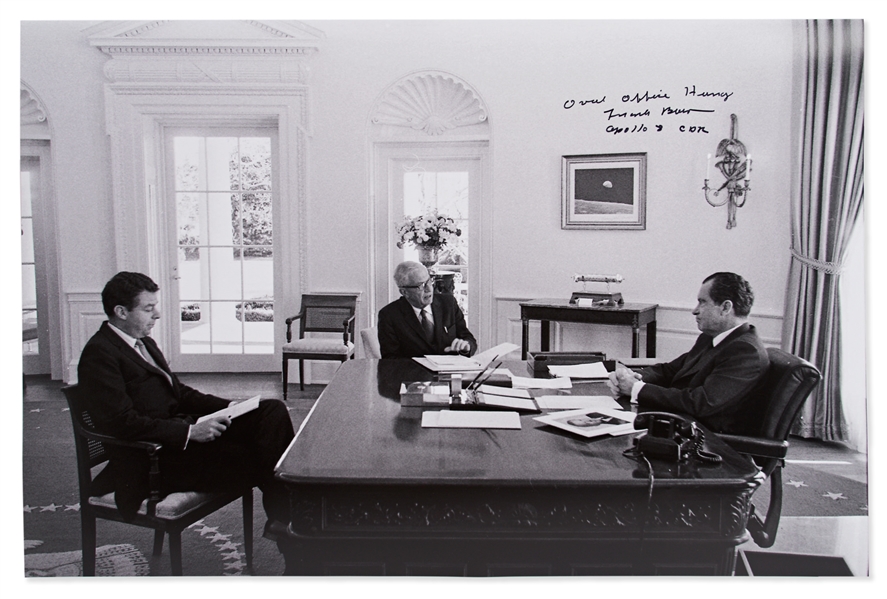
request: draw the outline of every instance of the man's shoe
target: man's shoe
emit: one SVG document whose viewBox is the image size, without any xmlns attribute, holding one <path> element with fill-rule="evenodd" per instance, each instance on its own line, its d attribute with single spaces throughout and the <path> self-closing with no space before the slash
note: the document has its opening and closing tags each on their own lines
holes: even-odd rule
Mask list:
<svg viewBox="0 0 887 599">
<path fill-rule="evenodd" d="M 278 520 L 270 519 L 265 523 L 263 537 L 271 541 L 276 542 L 278 539 L 286 536 L 288 527 L 285 523 Z"/>
</svg>

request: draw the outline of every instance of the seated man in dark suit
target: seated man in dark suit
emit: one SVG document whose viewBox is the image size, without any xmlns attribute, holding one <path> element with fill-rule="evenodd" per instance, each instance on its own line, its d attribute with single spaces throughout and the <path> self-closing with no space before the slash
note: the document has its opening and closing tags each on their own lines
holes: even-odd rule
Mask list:
<svg viewBox="0 0 887 599">
<path fill-rule="evenodd" d="M 668 363 L 663 363 L 635 372 L 620 366 L 610 375 L 610 387 L 616 393 L 631 397 L 641 409 L 681 413 L 693 417 L 714 432 L 743 434 L 753 428 L 757 417 L 754 400 L 757 385 L 763 378 L 769 366 L 768 355 L 754 328 L 747 320 L 754 298 L 750 285 L 740 275 L 720 271 L 706 278 L 698 294 L 698 304 L 693 311 L 698 327 L 702 332 L 691 350 Z"/>
<path fill-rule="evenodd" d="M 451 353 L 473 355 L 477 348 L 476 340 L 466 325 L 464 316 L 453 295 L 434 293 L 433 281 L 424 265 L 416 262 L 404 262 L 395 267 L 394 278 L 402 297 L 382 308 L 379 313 L 378 333 L 382 358 L 404 358 Z"/>
<path fill-rule="evenodd" d="M 235 419 L 215 417 L 196 424 L 198 417 L 227 407 L 229 400 L 202 393 L 182 383 L 171 371 L 157 344 L 149 335 L 160 314 L 158 307 L 158 287 L 147 275 L 121 271 L 107 283 L 102 293 L 103 308 L 108 317 L 84 348 L 78 364 L 78 382 L 97 431 L 124 439 L 158 442 L 163 445 L 160 457 L 163 491 L 220 491 L 258 485 L 263 493 L 263 504 L 269 519 L 265 529 L 267 537 L 273 538 L 289 518 L 287 494 L 281 483 L 273 478 L 273 469 L 295 434 L 285 405 L 280 400 L 261 400 L 258 408 Z M 144 452 L 116 449 L 106 469 L 99 475 L 115 490 L 117 504 L 124 517 L 132 518 L 147 495 L 148 462 Z"/>
</svg>

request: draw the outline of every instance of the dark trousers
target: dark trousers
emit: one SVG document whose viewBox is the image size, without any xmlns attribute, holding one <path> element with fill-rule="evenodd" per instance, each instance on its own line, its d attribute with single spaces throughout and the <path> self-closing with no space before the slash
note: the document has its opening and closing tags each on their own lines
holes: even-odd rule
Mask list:
<svg viewBox="0 0 887 599">
<path fill-rule="evenodd" d="M 229 428 L 213 441 L 202 443 L 190 441 L 184 451 L 162 449 L 160 460 L 162 490 L 166 493 L 181 491 L 225 491 L 242 489 L 248 486 L 258 486 L 263 493 L 263 505 L 268 518 L 289 522 L 288 494 L 282 484 L 274 478 L 273 471 L 275 465 L 294 437 L 294 432 L 286 405 L 278 400 L 262 400 L 257 409 L 235 418 Z M 117 505 L 124 511 L 121 501 L 128 504 L 129 509 L 136 508 L 147 495 L 147 487 L 142 494 L 134 489 L 122 494 L 118 484 Z"/>
</svg>

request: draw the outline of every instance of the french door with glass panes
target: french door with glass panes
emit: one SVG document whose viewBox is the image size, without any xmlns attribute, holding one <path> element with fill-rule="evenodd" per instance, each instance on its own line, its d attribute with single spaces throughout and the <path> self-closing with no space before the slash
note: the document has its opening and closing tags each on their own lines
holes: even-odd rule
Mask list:
<svg viewBox="0 0 887 599">
<path fill-rule="evenodd" d="M 167 188 L 169 256 L 173 282 L 166 297 L 171 298 L 163 313 L 169 325 L 171 347 L 165 349 L 177 371 L 271 371 L 280 367 L 275 355 L 275 329 L 283 325 L 275 322 L 275 282 L 277 278 L 274 226 L 275 207 L 278 203 L 276 177 L 277 130 L 264 128 L 232 129 L 203 128 L 198 130 L 167 130 L 166 141 Z"/>
</svg>

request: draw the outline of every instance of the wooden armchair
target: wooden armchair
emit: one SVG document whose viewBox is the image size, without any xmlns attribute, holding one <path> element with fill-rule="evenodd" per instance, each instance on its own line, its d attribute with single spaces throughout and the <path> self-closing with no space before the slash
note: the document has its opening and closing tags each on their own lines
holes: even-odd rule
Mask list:
<svg viewBox="0 0 887 599">
<path fill-rule="evenodd" d="M 355 344 L 355 317 L 357 294 L 306 294 L 302 296 L 300 313 L 286 320 L 286 343 L 282 349 L 283 399 L 287 400 L 288 374 L 288 361 L 294 359 L 299 359 L 300 390 L 304 390 L 304 360 L 337 360 L 341 362 L 354 358 Z M 337 338 L 310 336 L 306 337 L 306 333 L 341 333 L 341 338 Z M 292 324 L 299 320 L 299 337 L 293 340 Z"/>
<path fill-rule="evenodd" d="M 86 409 L 82 394 L 75 384 L 62 389 L 68 403 L 73 426 L 79 479 L 83 570 L 84 576 L 94 576 L 96 561 L 96 522 L 98 518 L 155 529 L 153 555 L 161 555 L 165 532 L 169 534 L 169 545 L 172 575 L 182 576 L 181 532 L 188 526 L 238 499 L 242 500 L 244 536 L 244 550 L 248 569 L 252 570 L 252 548 L 253 496 L 251 488 L 229 493 L 177 492 L 163 496 L 160 490 L 161 475 L 159 461 L 162 444 L 143 441 L 126 441 L 95 432 L 90 414 Z M 133 521 L 124 520 L 117 507 L 114 493 L 99 489 L 94 485 L 93 469 L 109 460 L 106 445 L 139 449 L 147 453 L 150 463 L 149 478 L 150 494 L 140 507 Z"/>
<path fill-rule="evenodd" d="M 800 409 L 821 378 L 820 372 L 809 362 L 779 349 L 769 347 L 770 368 L 761 386 L 762 394 L 756 407 L 762 415 L 760 429 L 756 436 L 721 434 L 717 435 L 740 453 L 751 456 L 770 481 L 771 487 L 769 504 L 766 517 L 762 520 L 752 507 L 748 522 L 748 530 L 756 544 L 763 548 L 770 547 L 774 544 L 781 514 L 783 490 L 782 485 L 782 470 L 789 445 L 788 436 L 800 413 Z"/>
</svg>

